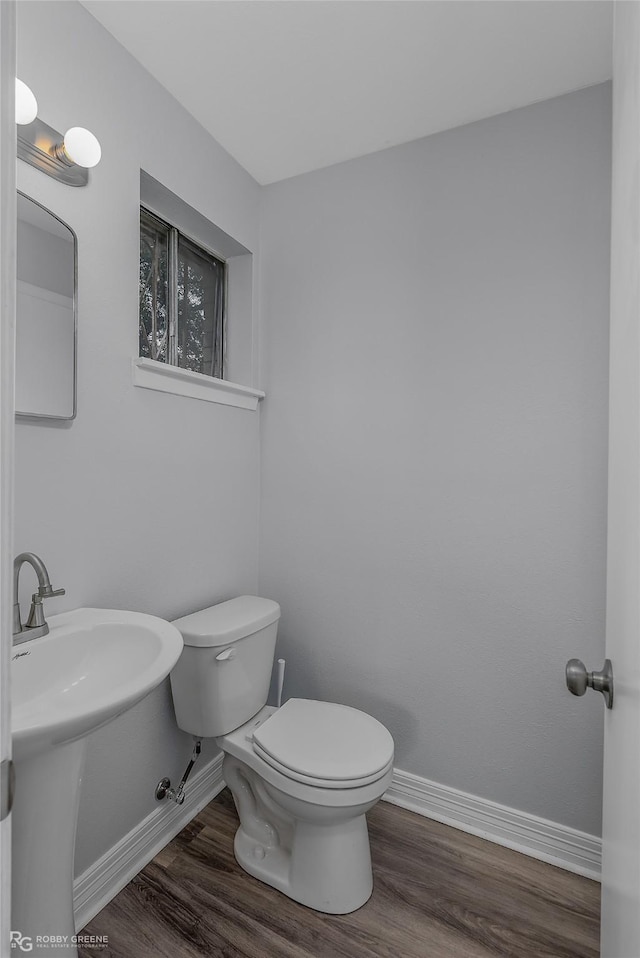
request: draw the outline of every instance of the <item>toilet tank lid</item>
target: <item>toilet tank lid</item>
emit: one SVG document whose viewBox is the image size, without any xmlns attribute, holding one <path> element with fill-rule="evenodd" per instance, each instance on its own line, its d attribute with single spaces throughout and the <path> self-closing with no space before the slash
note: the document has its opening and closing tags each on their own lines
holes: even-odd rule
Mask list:
<svg viewBox="0 0 640 958">
<path fill-rule="evenodd" d="M 255 596 L 245 595 L 226 601 L 174 620 L 173 625 L 181 632 L 185 645 L 199 647 L 213 647 L 222 646 L 250 635 L 277 621 L 280 617 L 280 605 L 275 601 Z"/>
</svg>

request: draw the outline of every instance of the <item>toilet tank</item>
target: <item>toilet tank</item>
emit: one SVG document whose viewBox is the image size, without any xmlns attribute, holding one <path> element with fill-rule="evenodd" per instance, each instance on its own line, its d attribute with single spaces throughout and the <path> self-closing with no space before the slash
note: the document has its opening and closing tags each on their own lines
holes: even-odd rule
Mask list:
<svg viewBox="0 0 640 958">
<path fill-rule="evenodd" d="M 226 734 L 244 724 L 266 704 L 270 685 L 280 608 L 275 601 L 254 596 L 240 596 L 178 619 L 172 622 L 182 634 L 184 647 L 180 657 L 170 676 L 173 699 L 178 727 L 198 737 L 215 737 Z"/>
</svg>

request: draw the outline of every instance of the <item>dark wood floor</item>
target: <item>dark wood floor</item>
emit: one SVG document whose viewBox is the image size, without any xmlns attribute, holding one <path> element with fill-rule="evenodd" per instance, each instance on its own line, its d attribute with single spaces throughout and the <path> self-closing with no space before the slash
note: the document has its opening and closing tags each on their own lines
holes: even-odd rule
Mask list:
<svg viewBox="0 0 640 958">
<path fill-rule="evenodd" d="M 382 802 L 368 815 L 375 885 L 370 902 L 349 916 L 329 916 L 311 911 L 244 873 L 234 860 L 232 845 L 238 817 L 227 789 L 205 809 L 85 928 L 85 933 L 110 937 L 107 949 L 81 951 L 81 958 L 248 958 L 522 958 L 598 958 L 599 886 L 591 881 Z"/>
</svg>

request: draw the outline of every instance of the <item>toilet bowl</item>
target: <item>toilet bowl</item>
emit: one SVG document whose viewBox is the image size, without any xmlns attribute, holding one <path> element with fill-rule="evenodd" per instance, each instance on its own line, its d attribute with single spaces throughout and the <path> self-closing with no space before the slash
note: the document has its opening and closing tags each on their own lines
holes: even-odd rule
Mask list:
<svg viewBox="0 0 640 958">
<path fill-rule="evenodd" d="M 370 897 L 373 883 L 366 815 L 390 785 L 393 769 L 393 738 L 381 723 L 360 710 L 339 704 L 292 698 L 279 709 L 266 705 L 280 611 L 277 603 L 245 595 L 175 621 L 186 642 L 181 658 L 170 676 L 178 726 L 196 736 L 213 736 L 224 754 L 223 777 L 232 792 L 240 821 L 234 842 L 235 858 L 244 870 L 293 899 L 316 910 L 336 915 L 357 910 Z"/>
</svg>

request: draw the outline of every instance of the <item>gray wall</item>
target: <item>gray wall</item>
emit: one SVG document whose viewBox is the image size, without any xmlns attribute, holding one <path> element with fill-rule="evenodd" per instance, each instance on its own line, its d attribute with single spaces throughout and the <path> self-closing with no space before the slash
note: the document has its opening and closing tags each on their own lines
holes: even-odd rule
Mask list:
<svg viewBox="0 0 640 958">
<path fill-rule="evenodd" d="M 19 188 L 54 212 L 77 232 L 79 277 L 78 417 L 69 427 L 19 423 L 16 430 L 15 550 L 34 550 L 46 560 L 54 585 L 66 587 L 67 595 L 48 604 L 49 613 L 81 606 L 113 607 L 145 611 L 170 618 L 236 594 L 257 590 L 259 471 L 259 414 L 132 387 L 131 359 L 138 354 L 139 183 L 141 167 L 256 254 L 258 241 L 259 187 L 79 4 L 36 2 L 18 6 L 18 71 L 37 94 L 42 119 L 63 133 L 71 125 L 85 125 L 97 134 L 104 153 L 87 189 L 71 189 L 19 162 Z M 162 775 L 179 778 L 191 753 L 191 739 L 176 729 L 167 683 L 130 713 L 94 735 L 90 743 L 80 814 L 75 871 L 81 872 L 154 808 L 153 788 Z M 24 569 L 23 600 L 34 589 Z"/>
<path fill-rule="evenodd" d="M 262 260 L 266 400 L 263 412 L 260 589 L 283 604 L 279 652 L 287 657 L 286 694 L 332 699 L 366 709 L 386 723 L 396 738 L 398 768 L 594 834 L 599 832 L 603 703 L 596 694 L 577 700 L 564 690 L 564 663 L 574 654 L 599 669 L 604 653 L 610 160 L 610 87 L 605 84 L 268 187 L 263 193 Z"/>
</svg>

